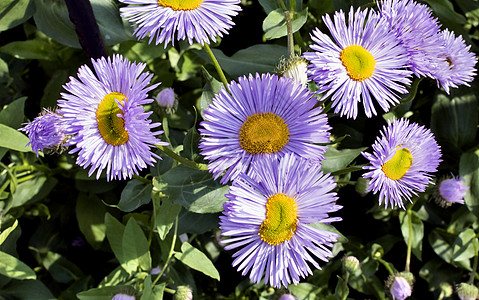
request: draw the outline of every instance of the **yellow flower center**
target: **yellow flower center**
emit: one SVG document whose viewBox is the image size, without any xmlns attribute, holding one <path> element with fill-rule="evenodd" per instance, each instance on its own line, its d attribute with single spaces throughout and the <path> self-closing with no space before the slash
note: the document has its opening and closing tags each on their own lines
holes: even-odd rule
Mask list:
<svg viewBox="0 0 479 300">
<path fill-rule="evenodd" d="M 124 119 L 116 115 L 120 114 L 124 114 L 123 113 L 116 100 L 123 104 L 127 101 L 126 96 L 120 93 L 114 92 L 105 96 L 99 105 L 96 114 L 97 122 L 99 131 L 104 140 L 109 144 L 117 146 L 117 145 L 121 145 L 127 142 L 129 138 L 128 132 L 125 130 L 124 123 Z"/>
<path fill-rule="evenodd" d="M 347 71 L 350 78 L 354 80 L 361 81 L 368 78 L 372 76 L 374 71 L 376 62 L 372 54 L 365 49 L 361 46 L 357 45 L 350 45 L 341 51 L 340 58 Z"/>
<path fill-rule="evenodd" d="M 281 193 L 269 197 L 266 206 L 266 218 L 261 225 L 259 233 L 261 239 L 271 245 L 277 245 L 287 240 L 291 239 L 296 230 L 297 222 L 297 209 L 296 200 Z"/>
<path fill-rule="evenodd" d="M 184 11 L 198 9 L 203 1 L 204 0 L 158 0 L 158 4 L 161 6 L 168 7 L 176 11 L 180 10 Z"/>
<path fill-rule="evenodd" d="M 413 159 L 410 151 L 406 147 L 396 151 L 396 153 L 393 158 L 392 158 L 382 165 L 382 169 L 387 177 L 393 180 L 397 180 L 403 177 L 409 169 L 412 164 Z"/>
<path fill-rule="evenodd" d="M 242 126 L 239 133 L 240 145 L 244 150 L 252 154 L 273 153 L 281 150 L 289 141 L 289 130 L 287 125 L 283 119 L 274 113 L 258 113 L 247 117 L 247 119 Z"/>
</svg>

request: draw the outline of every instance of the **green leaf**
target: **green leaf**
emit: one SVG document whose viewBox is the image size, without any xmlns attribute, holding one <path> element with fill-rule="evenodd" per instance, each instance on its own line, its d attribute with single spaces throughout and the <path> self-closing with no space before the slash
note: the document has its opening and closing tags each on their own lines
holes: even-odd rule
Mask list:
<svg viewBox="0 0 479 300">
<path fill-rule="evenodd" d="M 0 124 L 8 126 L 14 129 L 20 128 L 24 118 L 24 108 L 27 97 L 22 97 L 15 100 L 4 107 L 0 112 Z"/>
<path fill-rule="evenodd" d="M 320 288 L 317 286 L 310 283 L 304 282 L 302 282 L 296 285 L 292 285 L 288 286 L 288 288 L 291 292 L 297 299 L 308 300 L 312 300 L 319 299 L 320 295 Z"/>
<path fill-rule="evenodd" d="M 468 259 L 474 257 L 479 249 L 478 240 L 475 233 L 473 229 L 468 228 L 459 234 L 454 243 L 453 247 L 453 261 L 460 261 Z"/>
<path fill-rule="evenodd" d="M 123 260 L 122 265 L 126 270 L 135 271 L 139 267 L 145 271 L 149 271 L 151 268 L 151 258 L 149 250 L 149 246 L 148 241 L 143 231 L 134 218 L 130 218 L 125 228 L 123 235 L 122 244 L 124 262 Z"/>
<path fill-rule="evenodd" d="M 217 80 L 208 73 L 204 67 L 201 68 L 203 76 L 206 82 L 203 88 L 203 91 L 201 96 L 200 105 L 200 109 L 201 115 L 203 115 L 205 110 L 208 109 L 209 105 L 212 104 L 212 100 L 215 96 L 220 90 L 223 86 L 221 82 Z"/>
<path fill-rule="evenodd" d="M 461 8 L 465 15 L 468 19 L 469 23 L 476 27 L 479 26 L 479 2 L 477 1 L 465 0 L 456 0 L 457 5 Z"/>
<path fill-rule="evenodd" d="M 422 260 L 422 241 L 424 237 L 424 226 L 421 220 L 415 211 L 411 211 L 411 221 L 406 211 L 400 211 L 399 215 L 399 219 L 401 224 L 401 231 L 405 242 L 408 246 L 409 236 L 410 235 L 409 228 L 409 222 L 412 222 L 412 238 L 411 242 L 412 252 L 419 260 Z"/>
<path fill-rule="evenodd" d="M 63 69 L 57 69 L 52 75 L 50 79 L 44 88 L 42 97 L 40 103 L 41 107 L 51 108 L 55 108 L 57 105 L 57 100 L 60 93 L 64 91 L 63 86 L 65 82 L 69 81 L 69 76 L 71 75 L 67 70 Z"/>
<path fill-rule="evenodd" d="M 83 277 L 82 271 L 73 263 L 60 254 L 50 251 L 48 251 L 46 255 L 42 259 L 42 264 L 48 271 L 55 281 L 62 283 L 67 283 L 78 280 Z"/>
<path fill-rule="evenodd" d="M 123 56 L 127 58 L 131 61 L 139 61 L 143 62 L 148 63 L 161 56 L 166 53 L 168 48 L 159 47 L 153 43 L 149 44 L 144 40 L 140 41 L 130 41 L 124 42 L 120 44 L 119 53 L 123 54 Z"/>
<path fill-rule="evenodd" d="M 106 226 L 104 223 L 104 218 L 106 211 L 105 205 L 104 205 L 99 197 L 93 194 L 80 193 L 77 199 L 76 206 L 76 215 L 79 228 L 91 246 L 95 249 L 99 249 L 106 235 Z"/>
<path fill-rule="evenodd" d="M 180 165 L 161 175 L 162 181 L 167 184 L 167 193 L 172 201 L 181 205 L 192 212 L 201 213 L 213 213 L 223 211 L 223 205 L 227 199 L 223 196 L 228 192 L 229 187 L 220 184 L 213 180 L 211 174 L 207 171 L 192 169 L 183 165 Z"/>
<path fill-rule="evenodd" d="M 13 256 L 3 252 L 0 252 L 0 274 L 4 275 L 8 277 L 20 280 L 27 279 L 36 279 L 36 275 L 34 271 L 28 266 Z"/>
<path fill-rule="evenodd" d="M 106 235 L 109 242 L 112 250 L 120 264 L 124 267 L 123 263 L 125 260 L 123 252 L 123 239 L 125 228 L 126 227 L 115 218 L 108 213 L 105 214 Z M 130 275 L 134 270 L 129 269 L 125 269 Z"/>
<path fill-rule="evenodd" d="M 126 282 L 129 277 L 129 274 L 120 266 L 116 268 L 102 280 L 98 286 L 98 288 L 100 288 L 108 286 L 116 286 L 123 282 Z"/>
<path fill-rule="evenodd" d="M 204 253 L 197 249 L 187 242 L 184 242 L 181 247 L 181 253 L 175 253 L 175 258 L 176 258 L 191 268 L 201 272 L 208 276 L 219 281 L 220 277 L 219 273 L 213 264 L 210 260 Z"/>
<path fill-rule="evenodd" d="M 212 229 L 218 228 L 219 217 L 219 213 L 211 214 L 200 214 L 191 212 L 185 209 L 180 212 L 179 217 L 178 234 L 185 233 L 202 234 Z"/>
<path fill-rule="evenodd" d="M 12 201 L 7 206 L 7 210 L 15 207 L 19 207 L 23 205 L 34 198 L 35 195 L 39 194 L 42 188 L 47 181 L 47 177 L 44 175 L 39 175 L 30 180 L 22 182 L 23 183 L 18 184 L 16 192 L 12 196 Z"/>
<path fill-rule="evenodd" d="M 121 194 L 120 201 L 116 207 L 125 212 L 130 212 L 145 204 L 148 204 L 151 200 L 151 193 L 153 187 L 151 183 L 145 183 L 135 179 L 129 181 L 123 190 Z"/>
<path fill-rule="evenodd" d="M 466 90 L 451 91 L 451 96 L 441 93 L 437 93 L 435 102 L 432 107 L 431 128 L 439 142 L 452 150 L 469 147 L 475 142 L 478 122 L 478 113 L 477 115 L 478 106 L 476 97 L 470 88 Z"/>
<path fill-rule="evenodd" d="M 11 77 L 10 77 L 9 73 L 9 69 L 8 65 L 4 60 L 0 58 L 0 83 L 7 83 Z"/>
<path fill-rule="evenodd" d="M 3 243 L 8 237 L 11 232 L 17 228 L 18 224 L 18 220 L 15 220 L 15 221 L 12 226 L 8 227 L 8 228 L 3 230 L 0 235 L 0 245 L 4 244 Z"/>
<path fill-rule="evenodd" d="M 335 293 L 334 293 L 337 299 L 347 299 L 347 297 L 349 294 L 349 289 L 347 285 L 347 284 L 342 277 L 338 276 L 337 277 L 338 281 L 335 289 Z"/>
<path fill-rule="evenodd" d="M 455 12 L 453 4 L 448 0 L 427 0 L 427 4 L 431 7 L 434 13 L 439 19 L 443 26 L 444 27 L 448 28 L 453 31 L 457 34 L 463 35 L 468 33 L 464 30 L 463 25 L 467 22 L 464 16 Z"/>
<path fill-rule="evenodd" d="M 44 40 L 28 40 L 26 41 L 15 41 L 0 47 L 0 52 L 8 54 L 18 59 L 35 59 L 53 61 L 56 57 L 56 53 L 52 46 L 52 44 Z"/>
<path fill-rule="evenodd" d="M 0 136 L 2 137 L 0 140 L 0 146 L 5 148 L 22 152 L 32 152 L 31 145 L 25 146 L 30 142 L 27 136 L 20 132 L 6 125 L 0 124 Z"/>
<path fill-rule="evenodd" d="M 195 127 L 193 127 L 188 130 L 186 135 L 183 141 L 183 150 L 180 155 L 194 161 L 199 157 L 199 150 L 198 146 L 201 138 L 198 132 Z"/>
<path fill-rule="evenodd" d="M 479 215 L 479 149 L 475 152 L 462 154 L 460 158 L 459 169 L 459 174 L 463 179 L 465 186 L 470 186 L 465 196 L 465 203 L 468 209 L 472 212 L 477 216 Z"/>
<path fill-rule="evenodd" d="M 41 281 L 37 280 L 23 280 L 21 281 L 14 281 L 7 286 L 2 288 L 2 294 L 4 293 L 8 295 L 13 295 L 14 299 L 23 300 L 29 300 L 33 299 L 38 300 L 48 300 L 55 299 L 54 295 L 50 291 Z"/>
<path fill-rule="evenodd" d="M 282 57 L 288 55 L 287 48 L 283 46 L 271 44 L 272 45 L 258 44 L 239 51 L 230 57 L 226 56 L 223 52 L 217 49 L 211 49 L 224 71 L 234 78 L 249 74 L 273 72 Z M 196 53 L 206 61 L 209 62 L 209 58 L 204 51 L 197 51 Z"/>
<path fill-rule="evenodd" d="M 176 218 L 181 210 L 181 205 L 173 203 L 168 197 L 161 197 L 157 191 L 152 194 L 155 217 L 155 221 L 154 228 L 158 233 L 161 240 L 164 240 L 174 223 Z"/>
<path fill-rule="evenodd" d="M 285 15 L 283 9 L 277 9 L 270 12 L 263 22 L 262 26 L 265 33 L 265 38 L 269 40 L 283 37 L 287 35 L 287 25 Z M 306 23 L 308 15 L 308 9 L 307 7 L 300 13 L 295 13 L 291 14 L 292 31 L 293 33 L 297 31 Z"/>
<path fill-rule="evenodd" d="M 34 5 L 32 0 L 2 0 L 0 3 L 0 32 L 10 29 L 25 22 L 27 20 L 32 16 L 35 9 Z"/>
<path fill-rule="evenodd" d="M 111 300 L 114 295 L 118 294 L 135 295 L 136 291 L 132 286 L 124 285 L 119 285 L 117 286 L 105 287 L 99 288 L 95 288 L 85 291 L 81 292 L 76 295 L 80 300 Z"/>
<path fill-rule="evenodd" d="M 448 263 L 452 263 L 452 259 L 454 238 L 452 235 L 438 230 L 433 230 L 428 236 L 428 240 L 435 253 L 445 261 Z"/>
<path fill-rule="evenodd" d="M 338 150 L 335 148 L 329 146 L 326 151 L 325 155 L 325 159 L 321 163 L 322 165 L 321 170 L 326 173 L 331 173 L 343 169 L 349 165 L 355 158 L 361 154 L 361 152 L 367 149 L 367 147 L 360 148 L 356 149 L 346 149 Z"/>
</svg>

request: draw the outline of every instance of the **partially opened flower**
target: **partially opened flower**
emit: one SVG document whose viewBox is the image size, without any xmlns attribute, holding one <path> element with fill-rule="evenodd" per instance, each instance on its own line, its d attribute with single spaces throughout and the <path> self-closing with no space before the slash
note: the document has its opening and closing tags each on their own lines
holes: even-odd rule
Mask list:
<svg viewBox="0 0 479 300">
<path fill-rule="evenodd" d="M 385 19 L 389 28 L 395 33 L 401 44 L 407 50 L 409 61 L 408 60 L 409 68 L 418 76 L 427 76 L 432 77 L 436 66 L 443 60 L 439 57 L 444 50 L 444 46 L 439 37 L 440 25 L 437 18 L 432 16 L 432 12 L 428 6 L 416 2 L 412 0 L 381 0 L 378 4 L 380 12 L 381 18 Z"/>
<path fill-rule="evenodd" d="M 387 280 L 386 285 L 393 299 L 394 300 L 403 300 L 411 296 L 414 277 L 411 272 L 402 272 L 390 276 Z"/>
<path fill-rule="evenodd" d="M 297 284 L 300 279 L 312 274 L 311 266 L 320 269 L 317 259 L 327 262 L 329 258 L 333 256 L 330 250 L 339 235 L 324 229 L 318 229 L 310 223 L 328 223 L 342 220 L 338 217 L 330 217 L 329 214 L 338 210 L 342 207 L 336 204 L 336 193 L 332 191 L 336 185 L 332 176 L 321 172 L 319 164 L 314 164 L 293 154 L 288 154 L 279 161 L 275 158 L 271 157 L 254 164 L 255 172 L 253 178 L 242 173 L 234 182 L 226 196 L 229 200 L 224 206 L 225 210 L 220 218 L 220 227 L 223 236 L 232 237 L 224 241 L 226 250 L 237 249 L 233 256 L 235 258 L 233 263 L 243 275 L 250 273 L 249 278 L 258 284 L 264 276 L 265 283 L 277 288 L 287 286 L 291 283 Z"/>
<path fill-rule="evenodd" d="M 216 37 L 227 33 L 234 24 L 231 17 L 238 14 L 241 9 L 239 5 L 240 0 L 184 0 L 180 1 L 176 0 L 119 0 L 123 3 L 133 5 L 120 8 L 121 16 L 130 21 L 138 25 L 133 34 L 141 39 L 149 35 L 149 44 L 156 38 L 156 44 L 164 43 L 165 48 L 171 42 L 188 39 L 189 44 L 196 42 L 201 44 L 210 43 L 210 39 L 216 42 Z"/>
<path fill-rule="evenodd" d="M 410 84 L 411 71 L 406 69 L 408 61 L 407 51 L 400 43 L 393 31 L 389 30 L 385 20 L 372 10 L 355 11 L 351 7 L 347 24 L 343 11 L 336 12 L 334 16 L 334 23 L 328 15 L 322 18 L 331 33 L 333 40 L 318 29 L 313 30 L 311 37 L 314 42 L 310 47 L 315 52 L 306 52 L 303 56 L 311 62 L 309 69 L 309 77 L 319 85 L 318 93 L 323 93 L 322 100 L 331 97 L 332 105 L 335 109 L 334 112 L 355 119 L 358 114 L 358 105 L 362 102 L 366 116 L 371 117 L 376 114 L 375 102 L 385 111 L 389 111 L 390 106 L 399 103 L 399 94 L 407 93 L 406 85 Z"/>
<path fill-rule="evenodd" d="M 464 204 L 464 198 L 469 187 L 464 185 L 461 178 L 452 177 L 454 178 L 445 179 L 441 180 L 437 186 L 434 192 L 435 199 L 438 204 L 444 207 L 450 206 L 454 203 Z"/>
<path fill-rule="evenodd" d="M 65 135 L 66 125 L 61 115 L 53 111 L 44 108 L 42 113 L 31 122 L 29 123 L 23 123 L 24 127 L 18 130 L 24 131 L 29 136 L 30 142 L 26 145 L 31 145 L 32 150 L 38 155 L 39 151 L 54 152 L 60 149 L 62 145 L 66 142 L 67 136 Z"/>
<path fill-rule="evenodd" d="M 216 179 L 226 171 L 220 183 L 225 183 L 236 178 L 239 174 L 248 172 L 251 162 L 261 161 L 270 156 L 277 158 L 291 152 L 320 163 L 327 146 L 318 144 L 329 142 L 329 131 L 330 127 L 327 123 L 327 118 L 320 107 L 315 107 L 316 101 L 309 101 L 313 95 L 301 84 L 291 79 L 268 74 L 255 76 L 240 77 L 237 82 L 231 82 L 228 86 L 229 94 L 224 88 L 217 94 L 212 103 L 204 113 L 204 119 L 199 130 L 203 136 L 199 146 L 201 152 L 209 162 L 208 166 L 210 171 Z"/>
<path fill-rule="evenodd" d="M 67 92 L 61 94 L 63 99 L 58 101 L 64 120 L 67 125 L 66 134 L 73 136 L 67 143 L 76 147 L 69 153 L 78 153 L 77 164 L 85 168 L 90 167 L 89 176 L 97 169 L 97 179 L 106 168 L 107 180 L 129 178 L 145 167 L 153 164 L 158 156 L 151 152 L 151 147 L 155 145 L 168 145 L 154 137 L 163 131 L 151 131 L 161 124 L 153 123 L 148 118 L 152 112 L 146 112 L 142 106 L 154 100 L 148 98 L 147 92 L 156 87 L 158 84 L 148 87 L 152 75 L 143 72 L 145 64 L 132 63 L 116 54 L 113 58 L 92 60 L 95 73 L 86 65 L 81 66 L 78 72 L 78 79 L 73 78 L 63 86 Z"/>
<path fill-rule="evenodd" d="M 465 42 L 461 36 L 456 37 L 453 32 L 446 29 L 439 34 L 440 40 L 443 44 L 443 51 L 440 55 L 441 61 L 440 65 L 436 69 L 432 77 L 438 81 L 438 87 L 440 84 L 449 95 L 449 87 L 456 87 L 459 85 L 464 85 L 469 86 L 468 82 L 472 82 L 476 74 L 476 70 L 474 67 L 477 62 L 477 58 L 475 54 L 470 51 L 471 46 L 466 46 Z"/>
<path fill-rule="evenodd" d="M 431 181 L 432 173 L 436 171 L 441 159 L 441 155 L 440 148 L 429 129 L 412 122 L 411 125 L 407 119 L 400 119 L 392 122 L 388 121 L 388 124 L 372 146 L 374 153 L 363 153 L 363 156 L 370 161 L 370 165 L 364 167 L 368 172 L 363 175 L 364 178 L 370 178 L 369 187 L 375 194 L 379 192 L 379 205 L 384 201 L 386 209 L 390 205 L 393 207 L 398 206 L 404 208 L 404 200 L 410 200 L 412 196 L 424 191 L 426 187 Z"/>
<path fill-rule="evenodd" d="M 282 60 L 278 68 L 278 72 L 284 77 L 293 79 L 305 86 L 308 83 L 307 68 L 308 63 L 305 59 L 298 56 L 293 56 L 286 60 Z"/>
</svg>

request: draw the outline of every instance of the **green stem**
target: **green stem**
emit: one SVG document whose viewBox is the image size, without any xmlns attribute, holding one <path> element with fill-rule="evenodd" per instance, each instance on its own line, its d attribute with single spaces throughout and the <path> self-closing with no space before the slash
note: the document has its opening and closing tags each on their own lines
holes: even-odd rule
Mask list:
<svg viewBox="0 0 479 300">
<path fill-rule="evenodd" d="M 178 222 L 178 215 L 175 220 L 173 237 L 172 240 L 172 242 L 168 256 L 164 266 L 161 271 L 158 275 L 154 282 L 152 283 L 152 287 L 156 286 L 155 285 L 167 269 L 175 251 L 174 250 L 174 246 L 175 248 L 177 234 Z"/>
<path fill-rule="evenodd" d="M 393 270 L 390 266 L 388 262 L 384 261 L 382 258 L 378 257 L 377 260 L 387 269 L 390 274 L 390 275 L 394 275 L 394 271 Z"/>
<path fill-rule="evenodd" d="M 134 174 L 133 173 L 133 178 L 143 183 L 150 184 L 151 182 L 151 180 L 149 180 L 141 176 Z"/>
<path fill-rule="evenodd" d="M 278 3 L 282 10 L 286 10 L 284 11 L 288 10 L 286 7 L 286 6 L 283 0 L 278 0 Z"/>
<path fill-rule="evenodd" d="M 171 145 L 171 142 L 169 136 L 170 134 L 169 129 L 169 125 L 167 116 L 163 116 L 162 120 L 162 124 L 165 137 L 167 142 Z"/>
<path fill-rule="evenodd" d="M 475 244 L 473 240 L 474 249 L 475 253 L 473 265 L 472 271 L 470 275 L 469 281 L 468 283 L 472 285 L 473 285 L 474 280 L 476 273 L 476 272 L 478 265 L 478 250 L 476 247 L 477 242 Z"/>
<path fill-rule="evenodd" d="M 172 289 L 168 288 L 165 287 L 164 290 L 164 292 L 166 292 L 173 295 L 174 293 L 175 295 L 176 291 Z"/>
<path fill-rule="evenodd" d="M 208 170 L 208 168 L 206 164 L 197 163 L 193 161 L 183 157 L 177 154 L 166 146 L 156 145 L 156 147 L 165 153 L 165 154 L 174 159 L 178 162 L 188 167 L 199 170 Z"/>
<path fill-rule="evenodd" d="M 331 172 L 331 175 L 334 176 L 350 173 L 355 171 L 359 171 L 363 169 L 363 165 L 357 165 L 355 166 L 351 166 L 337 171 Z"/>
<path fill-rule="evenodd" d="M 230 92 L 227 85 L 228 85 L 228 83 L 224 73 L 219 64 L 211 49 L 207 43 L 204 43 L 204 46 L 203 46 L 208 55 L 213 63 L 214 66 L 226 90 L 227 90 L 229 94 Z"/>
<path fill-rule="evenodd" d="M 292 22 L 291 18 L 290 11 L 284 11 L 287 27 L 287 42 L 289 55 L 291 58 L 294 57 L 295 53 L 294 52 L 294 42 L 292 28 Z"/>
<path fill-rule="evenodd" d="M 346 291 L 347 291 L 347 287 L 349 278 L 349 272 L 346 272 L 344 280 L 343 279 L 342 292 L 341 299 L 344 300 L 346 300 L 348 295 Z"/>
<path fill-rule="evenodd" d="M 413 204 L 412 204 L 407 208 L 408 222 L 408 228 L 409 236 L 408 234 L 407 254 L 406 259 L 405 270 L 406 272 L 410 272 L 410 264 L 412 248 L 412 234 L 413 236 L 412 227 L 412 208 Z"/>
</svg>

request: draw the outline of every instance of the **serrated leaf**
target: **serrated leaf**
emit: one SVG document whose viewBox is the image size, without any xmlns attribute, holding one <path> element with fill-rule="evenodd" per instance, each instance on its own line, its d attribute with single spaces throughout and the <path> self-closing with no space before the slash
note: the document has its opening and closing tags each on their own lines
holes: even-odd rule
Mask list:
<svg viewBox="0 0 479 300">
<path fill-rule="evenodd" d="M 270 12 L 263 22 L 262 28 L 265 33 L 265 38 L 269 40 L 283 37 L 287 35 L 287 25 L 285 15 L 283 9 L 277 9 Z M 300 13 L 295 13 L 291 14 L 292 31 L 293 33 L 297 31 L 306 23 L 308 15 L 308 9 L 307 7 Z"/>
<path fill-rule="evenodd" d="M 104 223 L 104 218 L 106 211 L 105 205 L 101 201 L 99 197 L 93 194 L 86 195 L 85 193 L 80 193 L 77 199 L 75 210 L 79 228 L 91 246 L 95 249 L 99 249 L 106 235 L 106 227 Z"/>
<path fill-rule="evenodd" d="M 27 20 L 33 15 L 35 8 L 32 0 L 2 0 L 0 3 L 0 32 L 10 29 L 16 26 L 21 24 Z"/>
<path fill-rule="evenodd" d="M 220 277 L 219 273 L 213 264 L 210 260 L 204 253 L 197 249 L 187 242 L 184 242 L 181 247 L 181 253 L 175 253 L 175 258 L 176 258 L 191 268 L 201 272 L 208 276 L 219 281 Z"/>
<path fill-rule="evenodd" d="M 151 193 L 153 187 L 151 183 L 145 183 L 135 179 L 129 181 L 123 190 L 121 194 L 120 200 L 117 206 L 119 209 L 125 212 L 130 212 L 136 209 L 142 205 L 147 204 L 151 201 Z"/>
<path fill-rule="evenodd" d="M 130 218 L 126 226 L 123 234 L 122 245 L 122 249 L 124 261 L 123 260 L 122 265 L 127 271 L 130 270 L 135 271 L 139 267 L 145 271 L 149 271 L 151 268 L 151 258 L 149 250 L 149 246 L 148 241 L 143 231 L 134 218 Z"/>
<path fill-rule="evenodd" d="M 229 187 L 220 184 L 213 180 L 211 174 L 207 171 L 192 169 L 186 166 L 180 165 L 163 174 L 161 177 L 163 182 L 167 184 L 167 193 L 171 200 L 180 205 L 193 212 L 200 213 L 213 213 L 223 211 L 223 205 L 226 200 L 224 196 L 228 191 Z"/>
<path fill-rule="evenodd" d="M 332 147 L 328 147 L 325 153 L 325 159 L 321 163 L 321 170 L 326 173 L 331 173 L 342 169 L 348 166 L 355 158 L 361 154 L 361 152 L 367 149 L 367 147 L 360 148 L 354 149 L 346 149 L 338 150 Z"/>
<path fill-rule="evenodd" d="M 472 258 L 476 255 L 479 249 L 478 240 L 476 234 L 474 230 L 469 228 L 459 234 L 454 243 L 453 248 L 453 255 L 452 257 L 454 261 L 460 261 Z"/>
<path fill-rule="evenodd" d="M 415 211 L 411 211 L 411 219 L 406 211 L 400 211 L 399 215 L 399 219 L 401 224 L 401 231 L 405 242 L 407 246 L 408 244 L 410 234 L 409 229 L 409 222 L 411 222 L 412 228 L 411 245 L 413 254 L 420 260 L 422 260 L 422 241 L 424 237 L 424 226 L 421 220 Z"/>
<path fill-rule="evenodd" d="M 460 158 L 459 169 L 459 174 L 463 179 L 464 184 L 469 187 L 464 198 L 467 208 L 477 216 L 479 215 L 479 149 L 475 152 L 462 154 Z"/>
<path fill-rule="evenodd" d="M 0 124 L 0 136 L 2 137 L 0 140 L 0 147 L 2 147 L 13 150 L 23 152 L 33 152 L 30 145 L 26 146 L 30 142 L 27 136 L 20 132 L 6 125 Z"/>
<path fill-rule="evenodd" d="M 27 279 L 36 279 L 36 274 L 31 268 L 15 257 L 6 253 L 0 251 L 0 274 L 4 275 L 8 277 L 20 280 Z"/>
</svg>

